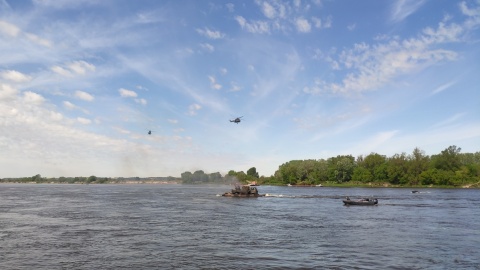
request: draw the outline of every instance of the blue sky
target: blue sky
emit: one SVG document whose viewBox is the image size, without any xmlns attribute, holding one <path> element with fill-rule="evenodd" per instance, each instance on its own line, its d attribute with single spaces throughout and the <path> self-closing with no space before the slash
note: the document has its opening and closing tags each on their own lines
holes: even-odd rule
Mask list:
<svg viewBox="0 0 480 270">
<path fill-rule="evenodd" d="M 229 170 L 246 171 L 255 166 L 260 175 L 271 176 L 283 163 L 296 159 L 324 159 L 339 155 L 367 155 L 373 152 L 388 156 L 404 152 L 410 154 L 417 146 L 428 155 L 437 154 L 452 144 L 461 147 L 463 153 L 480 151 L 480 1 L 422 0 L 387 1 L 377 0 L 352 1 L 314 0 L 205 1 L 49 0 L 16 1 L 0 0 L 0 177 L 18 177 L 39 174 L 48 177 L 71 176 L 180 176 L 182 172 L 201 170 L 226 174 Z M 244 116 L 238 125 L 228 121 L 238 116 Z"/>
</svg>

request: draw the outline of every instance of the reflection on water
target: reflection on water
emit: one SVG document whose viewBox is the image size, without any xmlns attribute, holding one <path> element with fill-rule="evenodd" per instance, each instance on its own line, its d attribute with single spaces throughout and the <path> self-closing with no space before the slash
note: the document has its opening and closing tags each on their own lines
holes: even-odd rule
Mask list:
<svg viewBox="0 0 480 270">
<path fill-rule="evenodd" d="M 300 188 L 259 186 L 259 192 L 268 196 L 257 198 L 229 198 L 218 196 L 231 188 L 226 186 L 132 185 L 9 185 L 0 185 L 0 269 L 274 269 L 480 269 L 480 229 L 480 194 L 479 190 L 451 189 L 426 189 L 414 194 L 409 189 L 327 188 Z M 378 197 L 378 206 L 344 207 L 341 199 L 345 197 Z"/>
</svg>

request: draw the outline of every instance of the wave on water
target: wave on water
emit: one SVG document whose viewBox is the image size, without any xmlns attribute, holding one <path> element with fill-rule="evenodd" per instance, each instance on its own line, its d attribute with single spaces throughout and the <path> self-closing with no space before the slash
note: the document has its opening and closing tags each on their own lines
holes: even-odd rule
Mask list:
<svg viewBox="0 0 480 270">
<path fill-rule="evenodd" d="M 285 198 L 293 198 L 297 196 L 294 196 L 290 195 L 276 194 L 267 194 L 269 193 L 265 194 L 265 197 L 270 197 Z"/>
</svg>

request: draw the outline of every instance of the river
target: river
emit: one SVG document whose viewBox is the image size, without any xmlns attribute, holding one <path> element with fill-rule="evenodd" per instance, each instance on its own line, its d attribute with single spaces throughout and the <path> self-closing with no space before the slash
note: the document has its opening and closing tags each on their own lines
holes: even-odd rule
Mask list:
<svg viewBox="0 0 480 270">
<path fill-rule="evenodd" d="M 259 192 L 268 196 L 259 198 L 231 198 L 218 196 L 232 187 L 226 186 L 152 185 L 102 185 L 0 184 L 0 269 L 259 269 L 480 269 L 480 189 L 419 189 L 419 193 L 412 194 L 410 188 L 352 188 L 259 186 Z M 352 198 L 372 196 L 379 200 L 378 206 L 344 206 L 341 200 L 346 196 Z"/>
</svg>

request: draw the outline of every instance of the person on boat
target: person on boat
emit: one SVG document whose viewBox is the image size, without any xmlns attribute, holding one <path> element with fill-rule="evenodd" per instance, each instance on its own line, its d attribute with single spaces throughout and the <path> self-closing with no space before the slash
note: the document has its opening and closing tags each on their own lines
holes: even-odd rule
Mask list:
<svg viewBox="0 0 480 270">
<path fill-rule="evenodd" d="M 347 195 L 346 200 L 350 200 L 350 199 Z"/>
</svg>

